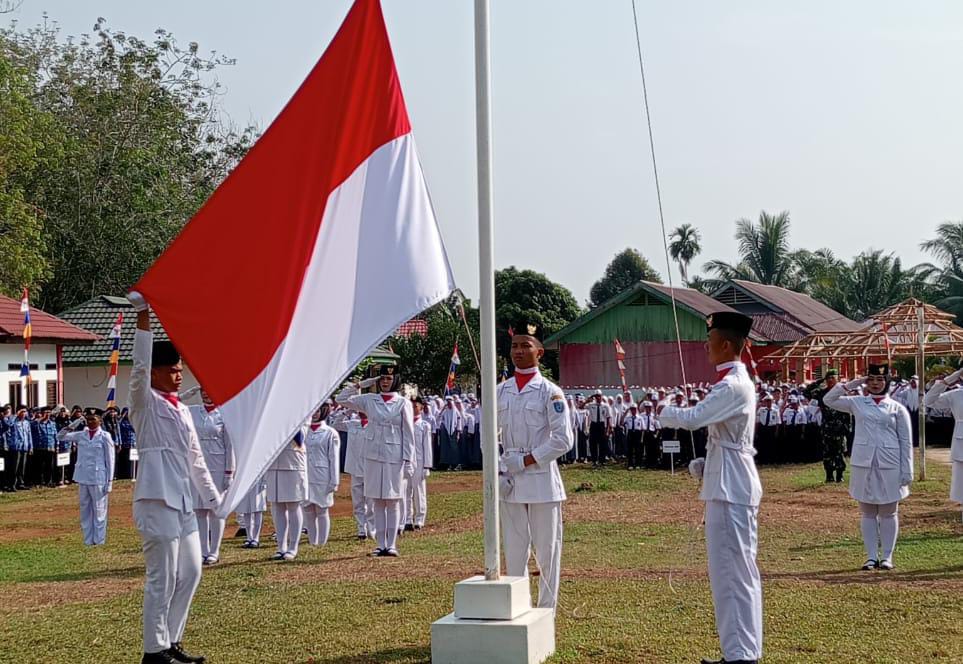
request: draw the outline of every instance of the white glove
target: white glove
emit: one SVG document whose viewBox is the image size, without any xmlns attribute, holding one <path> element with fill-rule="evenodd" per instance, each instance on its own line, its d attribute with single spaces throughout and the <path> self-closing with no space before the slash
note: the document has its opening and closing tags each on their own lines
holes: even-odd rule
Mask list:
<svg viewBox="0 0 963 664">
<path fill-rule="evenodd" d="M 407 459 L 404 463 L 404 477 L 407 479 L 411 479 L 414 475 L 415 470 L 413 462 Z"/>
<path fill-rule="evenodd" d="M 499 474 L 499 500 L 507 500 L 513 494 L 514 485 L 512 477 L 508 475 Z"/>
<path fill-rule="evenodd" d="M 430 475 L 430 469 L 426 468 L 423 471 L 423 476 L 426 480 Z"/>
<path fill-rule="evenodd" d="M 860 377 L 849 381 L 845 385 L 846 389 L 851 391 L 859 389 L 865 382 L 865 377 Z"/>
<path fill-rule="evenodd" d="M 525 469 L 524 455 L 518 454 L 508 454 L 501 459 L 505 467 L 505 472 L 509 475 L 514 475 L 523 472 Z"/>
<path fill-rule="evenodd" d="M 913 482 L 913 477 L 911 473 L 901 473 L 900 484 L 902 486 L 908 486 Z"/>
<path fill-rule="evenodd" d="M 128 301 L 130 302 L 136 312 L 144 311 L 148 309 L 148 304 L 144 298 L 143 295 L 136 291 L 130 291 L 127 296 Z"/>
<path fill-rule="evenodd" d="M 945 382 L 949 385 L 955 384 L 960 381 L 961 377 L 963 377 L 963 368 L 954 372 L 945 378 Z"/>
<path fill-rule="evenodd" d="M 74 430 L 81 430 L 86 424 L 86 420 L 82 418 L 79 418 L 70 423 L 70 428 Z"/>
<path fill-rule="evenodd" d="M 705 463 L 705 458 L 700 457 L 691 461 L 688 466 L 688 469 L 691 476 L 697 479 L 701 479 L 703 478 Z"/>
<path fill-rule="evenodd" d="M 112 492 L 112 483 L 110 482 L 106 484 L 104 488 L 106 493 L 108 493 Z"/>
<path fill-rule="evenodd" d="M 380 380 L 376 377 L 372 377 L 365 379 L 361 380 L 358 384 L 359 388 L 364 389 L 369 388 L 373 386 Z"/>
</svg>

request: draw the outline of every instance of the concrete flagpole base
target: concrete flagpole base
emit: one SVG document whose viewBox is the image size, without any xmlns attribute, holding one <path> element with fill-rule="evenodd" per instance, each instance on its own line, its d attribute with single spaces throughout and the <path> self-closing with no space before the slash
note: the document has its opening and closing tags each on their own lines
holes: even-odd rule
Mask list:
<svg viewBox="0 0 963 664">
<path fill-rule="evenodd" d="M 487 581 L 478 575 L 455 585 L 455 611 L 432 624 L 431 632 L 432 664 L 540 664 L 555 652 L 555 634 L 554 611 L 550 609 L 531 608 L 528 577 L 503 577 L 495 581 Z"/>
</svg>

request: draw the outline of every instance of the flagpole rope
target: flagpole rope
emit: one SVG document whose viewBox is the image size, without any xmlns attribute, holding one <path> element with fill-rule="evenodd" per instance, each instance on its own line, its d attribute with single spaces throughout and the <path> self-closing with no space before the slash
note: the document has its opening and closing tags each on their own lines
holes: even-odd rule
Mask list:
<svg viewBox="0 0 963 664">
<path fill-rule="evenodd" d="M 636 0 L 631 1 L 643 97 L 643 102 L 647 127 L 657 199 L 669 288 L 682 381 L 683 386 L 687 383 L 677 306 L 673 285 L 672 269 L 668 245 L 668 236 L 665 222 L 660 184 L 648 97 L 637 10 Z M 670 563 L 667 582 L 671 592 L 677 594 L 673 584 L 674 570 Z M 696 539 L 691 537 L 686 547 L 689 559 L 693 557 Z M 705 521 L 701 517 L 699 523 L 696 527 L 697 532 Z M 694 438 L 692 442 L 693 452 L 693 459 L 695 456 Z"/>
<path fill-rule="evenodd" d="M 682 380 L 683 385 L 687 384 L 676 299 L 674 293 L 671 262 L 669 252 L 666 226 L 664 216 L 661 191 L 651 119 L 642 51 L 636 1 L 631 0 L 639 66 L 640 70 L 645 114 L 657 197 L 658 207 L 667 272 L 669 291 L 671 301 Z"/>
</svg>

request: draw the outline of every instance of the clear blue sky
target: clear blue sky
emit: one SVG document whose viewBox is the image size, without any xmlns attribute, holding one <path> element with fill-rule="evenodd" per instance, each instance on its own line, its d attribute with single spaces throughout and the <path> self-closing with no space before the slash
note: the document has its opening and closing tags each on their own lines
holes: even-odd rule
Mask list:
<svg viewBox="0 0 963 664">
<path fill-rule="evenodd" d="M 868 246 L 898 253 L 909 266 L 926 259 L 917 248 L 942 220 L 963 220 L 963 2 L 945 0 L 911 3 L 895 0 L 812 0 L 805 2 L 678 0 L 671 2 L 638 2 L 667 224 L 692 223 L 702 231 L 704 251 L 695 266 L 710 258 L 735 259 L 734 219 L 790 210 L 794 245 L 814 249 L 827 246 L 846 259 Z M 496 232 L 496 265 L 534 268 L 569 287 L 581 303 L 615 252 L 632 245 L 665 272 L 647 139 L 645 133 L 630 0 L 493 0 Z M 270 123 L 324 49 L 350 5 L 350 0 L 225 1 L 27 0 L 13 17 L 28 25 L 38 22 L 45 10 L 67 35 L 88 31 L 100 15 L 113 27 L 148 38 L 158 26 L 238 60 L 218 75 L 226 90 L 224 105 L 235 122 Z M 471 296 L 477 295 L 477 249 L 475 224 L 472 16 L 470 0 L 383 0 L 389 31 L 429 185 L 459 284 Z"/>
</svg>

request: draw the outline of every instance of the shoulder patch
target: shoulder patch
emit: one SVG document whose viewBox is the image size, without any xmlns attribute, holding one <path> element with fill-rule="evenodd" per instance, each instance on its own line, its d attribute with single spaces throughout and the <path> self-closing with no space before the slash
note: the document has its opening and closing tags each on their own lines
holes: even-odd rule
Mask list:
<svg viewBox="0 0 963 664">
<path fill-rule="evenodd" d="M 565 406 L 563 401 L 557 400 L 553 397 L 553 407 L 556 413 L 561 414 L 564 412 Z"/>
</svg>

